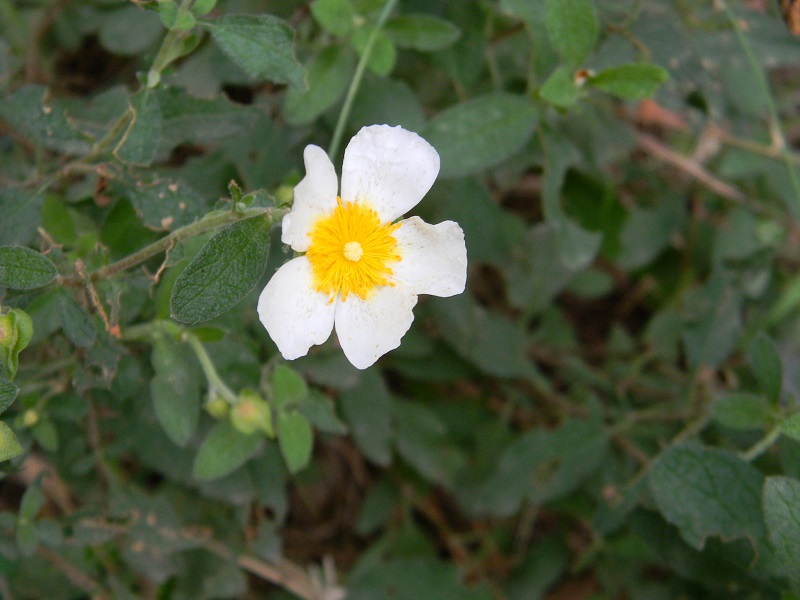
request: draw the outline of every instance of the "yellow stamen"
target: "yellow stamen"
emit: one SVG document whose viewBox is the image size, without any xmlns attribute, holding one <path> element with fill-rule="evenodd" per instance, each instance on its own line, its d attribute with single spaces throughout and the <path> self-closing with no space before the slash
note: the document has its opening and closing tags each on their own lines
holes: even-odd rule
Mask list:
<svg viewBox="0 0 800 600">
<path fill-rule="evenodd" d="M 343 302 L 351 292 L 365 300 L 376 286 L 394 285 L 388 278 L 393 272 L 388 264 L 402 259 L 397 251 L 397 242 L 392 234 L 401 224 L 381 225 L 377 213 L 366 204 L 343 201 L 338 197 L 337 205 L 332 214 L 317 221 L 310 232 L 311 243 L 307 255 L 312 267 L 313 285 L 316 290 L 329 295 L 332 302 L 339 293 Z"/>
</svg>

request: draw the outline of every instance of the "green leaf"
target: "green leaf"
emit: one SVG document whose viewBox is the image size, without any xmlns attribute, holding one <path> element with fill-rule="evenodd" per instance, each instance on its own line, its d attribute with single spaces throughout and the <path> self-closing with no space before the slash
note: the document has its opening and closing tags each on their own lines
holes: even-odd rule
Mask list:
<svg viewBox="0 0 800 600">
<path fill-rule="evenodd" d="M 712 413 L 716 421 L 729 428 L 746 430 L 751 429 L 761 429 L 765 427 L 773 420 L 773 410 L 770 404 L 761 396 L 745 393 L 732 393 L 718 399 L 712 406 Z"/>
<path fill-rule="evenodd" d="M 785 568 L 785 572 L 796 585 L 800 584 L 800 481 L 787 477 L 775 476 L 766 478 L 763 491 L 763 498 L 764 516 L 770 540 L 775 551 Z"/>
<path fill-rule="evenodd" d="M 207 14 L 213 10 L 217 3 L 217 0 L 195 0 L 191 8 L 193 14 L 198 17 L 203 16 Z"/>
<path fill-rule="evenodd" d="M 192 324 L 208 320 L 226 311 L 238 302 L 259 282 L 265 271 L 269 249 L 271 219 L 265 215 L 237 222 L 220 232 L 205 245 L 176 281 L 170 300 L 171 316 L 179 321 Z"/>
<path fill-rule="evenodd" d="M 280 449 L 290 473 L 294 474 L 306 467 L 310 460 L 313 447 L 313 432 L 307 419 L 300 413 L 294 410 L 279 412 L 277 422 L 277 434 Z"/>
<path fill-rule="evenodd" d="M 396 48 L 393 42 L 383 30 L 378 30 L 375 37 L 367 63 L 367 67 L 374 73 L 381 76 L 388 75 L 393 69 L 395 65 L 397 57 Z M 374 30 L 374 26 L 370 25 L 363 25 L 355 31 L 351 38 L 352 44 L 360 56 L 364 54 L 368 41 Z"/>
<path fill-rule="evenodd" d="M 451 22 L 428 14 L 404 14 L 389 20 L 383 28 L 386 33 L 398 47 L 411 48 L 422 51 L 437 51 L 452 45 L 461 35 L 461 30 Z"/>
<path fill-rule="evenodd" d="M 0 363 L 4 369 L 0 373 L 4 379 L 13 380 L 18 368 L 18 355 L 29 343 L 33 335 L 33 326 L 32 321 L 28 314 L 20 309 L 13 309 L 0 317 Z"/>
<path fill-rule="evenodd" d="M 309 392 L 308 387 L 303 377 L 294 370 L 284 364 L 279 364 L 275 368 L 270 379 L 272 394 L 272 399 L 276 408 L 281 409 L 287 408 L 297 404 L 308 397 Z"/>
<path fill-rule="evenodd" d="M 538 112 L 531 101 L 522 96 L 499 92 L 489 94 L 449 108 L 435 117 L 422 133 L 423 137 L 436 148 L 441 158 L 441 177 L 458 177 L 479 172 L 502 162 L 519 151 L 530 139 L 538 123 Z"/>
<path fill-rule="evenodd" d="M 215 41 L 228 57 L 251 76 L 255 78 L 268 79 L 277 83 L 287 83 L 295 87 L 304 87 L 304 71 L 294 55 L 294 35 L 292 30 L 282 19 L 269 15 L 250 16 L 240 15 L 227 15 L 204 25 L 210 29 Z"/>
<path fill-rule="evenodd" d="M 31 557 L 35 552 L 38 545 L 38 539 L 36 535 L 36 530 L 34 524 L 27 521 L 17 523 L 16 536 L 15 540 L 20 553 L 24 557 Z"/>
<path fill-rule="evenodd" d="M 334 35 L 339 36 L 346 36 L 352 30 L 357 15 L 354 6 L 350 0 L 314 0 L 310 6 L 312 14 L 316 21 L 325 29 Z"/>
<path fill-rule="evenodd" d="M 593 0 L 546 0 L 546 27 L 551 43 L 561 57 L 562 61 L 572 68 L 581 64 L 588 56 L 594 48 L 599 32 L 598 20 Z"/>
<path fill-rule="evenodd" d="M 18 395 L 19 389 L 13 382 L 4 377 L 0 376 L 0 415 L 11 405 Z"/>
<path fill-rule="evenodd" d="M 706 448 L 694 443 L 669 447 L 654 463 L 649 473 L 648 482 L 657 507 L 666 520 L 677 527 L 682 537 L 692 546 L 698 549 L 703 548 L 709 536 L 719 536 L 726 540 L 737 538 L 746 538 L 756 543 L 765 538 L 761 509 L 761 490 L 764 479 L 763 475 L 751 465 L 732 453 L 718 449 Z"/>
<path fill-rule="evenodd" d="M 133 119 L 114 153 L 118 159 L 126 163 L 139 166 L 149 166 L 155 158 L 161 139 L 161 128 L 162 118 L 157 96 L 151 89 L 145 88 L 130 97 L 130 108 L 133 114 Z"/>
<path fill-rule="evenodd" d="M 63 103 L 51 100 L 49 92 L 46 87 L 38 85 L 29 85 L 21 88 L 0 102 L 0 118 L 4 119 L 20 134 L 34 144 L 70 155 L 81 155 L 90 151 L 90 143 L 87 137 L 74 128 L 68 117 Z M 1 236 L 0 239 L 7 243 L 9 239 Z"/>
<path fill-rule="evenodd" d="M 193 222 L 203 216 L 207 211 L 208 202 L 191 187 L 183 181 L 170 178 L 158 177 L 154 179 L 146 177 L 134 182 L 115 181 L 111 187 L 113 191 L 129 199 L 141 221 L 150 229 L 158 231 L 170 231 Z"/>
<path fill-rule="evenodd" d="M 285 96 L 284 107 L 284 114 L 287 122 L 294 125 L 299 125 L 309 123 L 331 107 L 341 98 L 345 91 L 351 78 L 354 67 L 354 59 L 352 50 L 345 46 L 330 46 L 316 54 L 308 66 L 307 75 L 308 89 L 290 88 Z"/>
<path fill-rule="evenodd" d="M 781 360 L 777 349 L 773 341 L 763 330 L 752 340 L 747 349 L 748 358 L 751 368 L 768 400 L 774 404 L 778 403 L 782 387 L 783 374 Z"/>
<path fill-rule="evenodd" d="M 21 499 L 19 513 L 19 518 L 30 521 L 34 520 L 43 506 L 45 501 L 45 497 L 41 489 L 41 478 L 39 477 L 27 487 Z"/>
<path fill-rule="evenodd" d="M 98 31 L 99 40 L 103 47 L 114 54 L 132 56 L 148 51 L 161 37 L 163 33 L 163 28 L 158 15 L 153 12 L 144 10 L 138 6 L 132 5 L 123 5 L 119 10 L 109 11 L 103 18 Z"/>
<path fill-rule="evenodd" d="M 256 433 L 248 435 L 243 434 L 226 421 L 217 423 L 201 444 L 193 463 L 192 472 L 194 478 L 206 481 L 220 478 L 232 472 L 241 466 L 259 450 L 264 439 L 262 434 Z"/>
<path fill-rule="evenodd" d="M 201 405 L 200 383 L 202 379 L 197 371 L 194 355 L 185 344 L 180 344 L 168 337 L 162 337 L 154 344 L 151 359 L 156 374 L 150 382 L 150 392 L 157 419 L 172 442 L 181 447 L 185 446 L 194 434 L 199 420 Z"/>
<path fill-rule="evenodd" d="M 23 450 L 11 428 L 5 423 L 0 420 L 0 462 L 8 460 L 22 453 Z"/>
<path fill-rule="evenodd" d="M 53 281 L 58 274 L 56 267 L 47 257 L 29 248 L 16 246 L 1 246 L 0 251 L 0 285 L 14 289 L 28 290 L 38 288 L 46 285 Z"/>
<path fill-rule="evenodd" d="M 340 394 L 339 401 L 343 417 L 348 424 L 355 441 L 367 459 L 381 466 L 387 466 L 391 461 L 391 396 L 379 372 L 374 369 L 362 372 L 360 385 L 344 391 Z"/>
<path fill-rule="evenodd" d="M 81 308 L 73 298 L 62 290 L 59 294 L 59 313 L 62 329 L 69 339 L 77 346 L 84 348 L 88 348 L 92 346 L 96 338 L 97 332 L 92 319 L 83 308 Z"/>
<path fill-rule="evenodd" d="M 604 70 L 587 80 L 588 84 L 624 99 L 635 100 L 640 100 L 651 96 L 661 84 L 670 79 L 667 71 L 656 65 L 644 63 L 637 63 L 617 66 Z"/>
<path fill-rule="evenodd" d="M 564 66 L 560 66 L 552 73 L 539 90 L 539 96 L 549 103 L 562 108 L 569 107 L 577 102 L 579 94 L 579 89 L 576 83 L 572 69 L 568 68 Z"/>
<path fill-rule="evenodd" d="M 303 414 L 308 420 L 310 424 L 320 431 L 337 435 L 343 435 L 348 432 L 348 428 L 339 418 L 336 413 L 333 401 L 329 398 L 321 393 L 314 391 L 297 404 L 297 410 Z"/>
<path fill-rule="evenodd" d="M 0 189 L 0 230 L 0 238 L 6 245 L 23 245 L 29 243 L 36 234 L 37 228 L 40 224 L 43 201 L 43 195 L 13 188 Z"/>
<path fill-rule="evenodd" d="M 788 417 L 781 423 L 781 432 L 785 435 L 793 439 L 800 441 L 800 412 L 796 412 Z"/>
</svg>

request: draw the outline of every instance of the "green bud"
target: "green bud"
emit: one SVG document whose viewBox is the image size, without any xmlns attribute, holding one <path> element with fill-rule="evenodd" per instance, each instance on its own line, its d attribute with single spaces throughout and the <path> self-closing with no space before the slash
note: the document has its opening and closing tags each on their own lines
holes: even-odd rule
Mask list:
<svg viewBox="0 0 800 600">
<path fill-rule="evenodd" d="M 30 317 L 23 311 L 19 309 L 13 309 L 0 315 L 0 364 L 9 380 L 13 380 L 18 367 L 18 354 L 28 345 L 33 333 L 33 326 Z"/>
<path fill-rule="evenodd" d="M 216 419 L 222 419 L 227 415 L 229 407 L 228 403 L 223 398 L 215 397 L 208 400 L 205 406 L 206 409 L 209 414 Z"/>
<path fill-rule="evenodd" d="M 24 427 L 28 428 L 32 427 L 38 423 L 40 418 L 38 412 L 33 409 L 28 409 L 23 413 L 22 418 L 22 423 Z"/>
<path fill-rule="evenodd" d="M 292 203 L 294 195 L 294 188 L 290 186 L 286 185 L 281 185 L 275 192 L 276 206 L 290 205 Z"/>
<path fill-rule="evenodd" d="M 268 405 L 256 392 L 245 390 L 240 393 L 239 401 L 231 410 L 230 419 L 235 428 L 246 434 L 251 434 L 258 430 L 262 430 L 268 437 L 274 437 L 274 432 L 272 424 L 272 416 Z"/>
</svg>

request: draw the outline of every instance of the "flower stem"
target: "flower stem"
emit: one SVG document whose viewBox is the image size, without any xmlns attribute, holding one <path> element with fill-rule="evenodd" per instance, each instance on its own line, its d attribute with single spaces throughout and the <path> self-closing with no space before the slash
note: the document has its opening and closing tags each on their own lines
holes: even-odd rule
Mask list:
<svg viewBox="0 0 800 600">
<path fill-rule="evenodd" d="M 233 405 L 237 404 L 239 400 L 237 395 L 228 387 L 219 375 L 210 357 L 198 337 L 188 332 L 183 335 L 196 355 L 206 377 L 208 384 L 210 396 L 217 392 L 228 404 Z"/>
<path fill-rule="evenodd" d="M 396 4 L 398 0 L 386 0 L 375 26 L 368 38 L 352 79 L 337 121 L 328 151 L 329 156 L 333 161 L 340 148 L 345 126 L 349 117 L 353 102 L 357 93 L 373 48 L 382 27 Z"/>
<path fill-rule="evenodd" d="M 781 428 L 779 424 L 772 429 L 759 441 L 747 450 L 741 453 L 741 457 L 745 460 L 749 462 L 754 460 L 770 448 L 775 442 L 781 434 Z"/>
<path fill-rule="evenodd" d="M 794 160 L 789 148 L 781 125 L 777 108 L 764 71 L 753 52 L 752 48 L 739 23 L 725 0 L 719 0 L 722 8 L 730 22 L 755 76 L 757 84 L 761 91 L 769 114 L 770 128 L 774 142 L 781 154 L 788 171 L 795 198 L 793 203 L 789 208 L 795 218 L 800 218 L 800 179 L 794 166 Z"/>
</svg>

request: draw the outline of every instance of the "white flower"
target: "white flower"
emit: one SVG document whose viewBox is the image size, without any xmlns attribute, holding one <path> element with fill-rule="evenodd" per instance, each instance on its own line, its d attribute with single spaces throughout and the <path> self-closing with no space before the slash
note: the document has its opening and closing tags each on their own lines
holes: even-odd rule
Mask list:
<svg viewBox="0 0 800 600">
<path fill-rule="evenodd" d="M 335 168 L 323 149 L 309 144 L 303 153 L 307 176 L 295 187 L 293 208 L 282 220 L 282 241 L 303 255 L 289 261 L 276 272 L 260 295 L 258 305 L 259 317 L 286 360 L 305 356 L 312 345 L 324 343 L 335 326 L 340 344 L 348 360 L 359 369 L 366 369 L 385 353 L 397 347 L 413 321 L 412 310 L 420 293 L 445 297 L 464 292 L 467 262 L 463 231 L 451 220 L 433 226 L 415 217 L 392 223 L 419 202 L 432 185 L 439 171 L 439 157 L 434 148 L 418 135 L 398 127 L 379 125 L 362 128 L 351 140 L 344 153 L 340 196 Z"/>
</svg>

